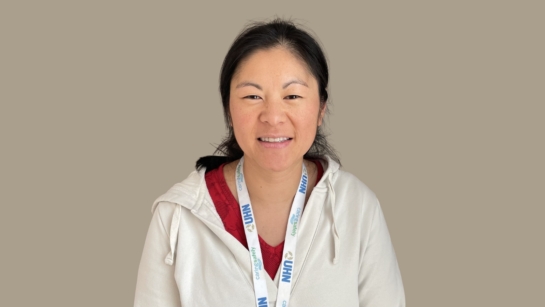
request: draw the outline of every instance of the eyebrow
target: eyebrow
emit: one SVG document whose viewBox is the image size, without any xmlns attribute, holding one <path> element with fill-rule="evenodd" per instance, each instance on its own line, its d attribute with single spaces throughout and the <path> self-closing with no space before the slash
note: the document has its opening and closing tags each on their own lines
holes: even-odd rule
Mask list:
<svg viewBox="0 0 545 307">
<path fill-rule="evenodd" d="M 251 82 L 240 82 L 236 87 L 237 89 L 240 88 L 248 86 L 252 86 L 260 90 L 262 90 L 261 86 L 255 83 Z M 303 81 L 298 79 L 294 79 L 287 82 L 282 86 L 283 89 L 287 88 L 289 85 L 294 84 L 299 84 L 308 87 L 308 85 Z"/>
<path fill-rule="evenodd" d="M 298 79 L 294 79 L 294 80 L 289 81 L 284 84 L 282 88 L 284 89 L 288 87 L 289 85 L 294 84 L 298 84 L 308 87 L 308 85 L 303 81 Z"/>
<path fill-rule="evenodd" d="M 262 90 L 261 86 L 260 86 L 257 84 L 250 82 L 241 82 L 243 83 L 239 83 L 236 87 L 237 89 L 243 87 L 247 86 L 251 86 L 255 87 L 260 90 Z"/>
</svg>

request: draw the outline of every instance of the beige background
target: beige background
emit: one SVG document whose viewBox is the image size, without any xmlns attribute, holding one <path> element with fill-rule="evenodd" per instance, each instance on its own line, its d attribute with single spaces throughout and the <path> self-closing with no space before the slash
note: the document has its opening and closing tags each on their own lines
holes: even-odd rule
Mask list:
<svg viewBox="0 0 545 307">
<path fill-rule="evenodd" d="M 218 4 L 207 2 L 189 5 L 178 1 L 108 1 L 1 1 L 0 6 L 0 163 L 1 306 L 132 306 L 137 270 L 154 199 L 188 175 L 198 157 L 212 153 L 224 131 L 218 84 L 220 65 L 232 40 L 249 20 L 261 20 L 275 16 L 293 17 L 314 31 L 324 45 L 331 67 L 331 141 L 340 153 L 345 170 L 352 172 L 374 190 L 381 201 L 397 253 L 409 306 L 543 306 L 544 270 L 544 187 L 545 22 L 543 1 L 395 1 L 351 2 L 279 1 Z"/>
</svg>

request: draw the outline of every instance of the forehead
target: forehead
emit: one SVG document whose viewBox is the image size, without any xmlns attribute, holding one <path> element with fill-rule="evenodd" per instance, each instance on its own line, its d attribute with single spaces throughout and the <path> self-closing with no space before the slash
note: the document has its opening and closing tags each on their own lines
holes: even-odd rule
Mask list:
<svg viewBox="0 0 545 307">
<path fill-rule="evenodd" d="M 317 83 L 309 69 L 307 64 L 300 58 L 284 47 L 275 47 L 270 49 L 260 50 L 253 53 L 244 60 L 240 62 L 232 79 L 231 84 L 235 82 L 242 81 L 268 82 L 275 81 L 282 82 L 290 78 L 297 78 L 308 82 L 306 84 Z"/>
</svg>

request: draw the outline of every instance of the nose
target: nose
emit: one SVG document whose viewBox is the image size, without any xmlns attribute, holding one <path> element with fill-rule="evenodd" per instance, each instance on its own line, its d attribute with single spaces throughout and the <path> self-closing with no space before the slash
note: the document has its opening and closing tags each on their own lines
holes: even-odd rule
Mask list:
<svg viewBox="0 0 545 307">
<path fill-rule="evenodd" d="M 282 98 L 272 99 L 266 100 L 263 104 L 263 109 L 261 113 L 259 118 L 261 122 L 266 123 L 273 126 L 284 123 L 286 120 L 286 111 Z"/>
</svg>

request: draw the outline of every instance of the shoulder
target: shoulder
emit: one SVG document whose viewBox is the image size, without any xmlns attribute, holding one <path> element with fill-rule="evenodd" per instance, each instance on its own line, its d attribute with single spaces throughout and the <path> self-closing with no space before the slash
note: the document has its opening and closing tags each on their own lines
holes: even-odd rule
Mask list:
<svg viewBox="0 0 545 307">
<path fill-rule="evenodd" d="M 335 215 L 342 220 L 344 220 L 353 227 L 367 229 L 372 223 L 373 218 L 380 209 L 380 204 L 376 195 L 369 187 L 353 174 L 342 170 L 338 170 L 332 174 L 331 180 L 333 192 L 331 191 L 335 199 Z"/>
<path fill-rule="evenodd" d="M 351 173 L 343 170 L 338 169 L 332 176 L 333 187 L 336 193 L 340 193 L 342 195 L 346 195 L 352 198 L 361 198 L 362 201 L 367 202 L 374 202 L 378 200 L 374 192 L 364 183 L 357 177 Z"/>
<path fill-rule="evenodd" d="M 191 172 L 187 178 L 182 181 L 175 184 L 163 194 L 155 200 L 152 206 L 152 212 L 154 212 L 160 203 L 167 203 L 178 204 L 191 210 L 203 196 L 204 192 L 206 191 L 205 174 L 205 168 L 200 170 Z"/>
<path fill-rule="evenodd" d="M 170 232 L 170 226 L 172 222 L 173 217 L 177 204 L 170 202 L 162 201 L 157 204 L 153 213 L 154 217 L 159 221 L 164 231 L 168 236 Z"/>
</svg>

